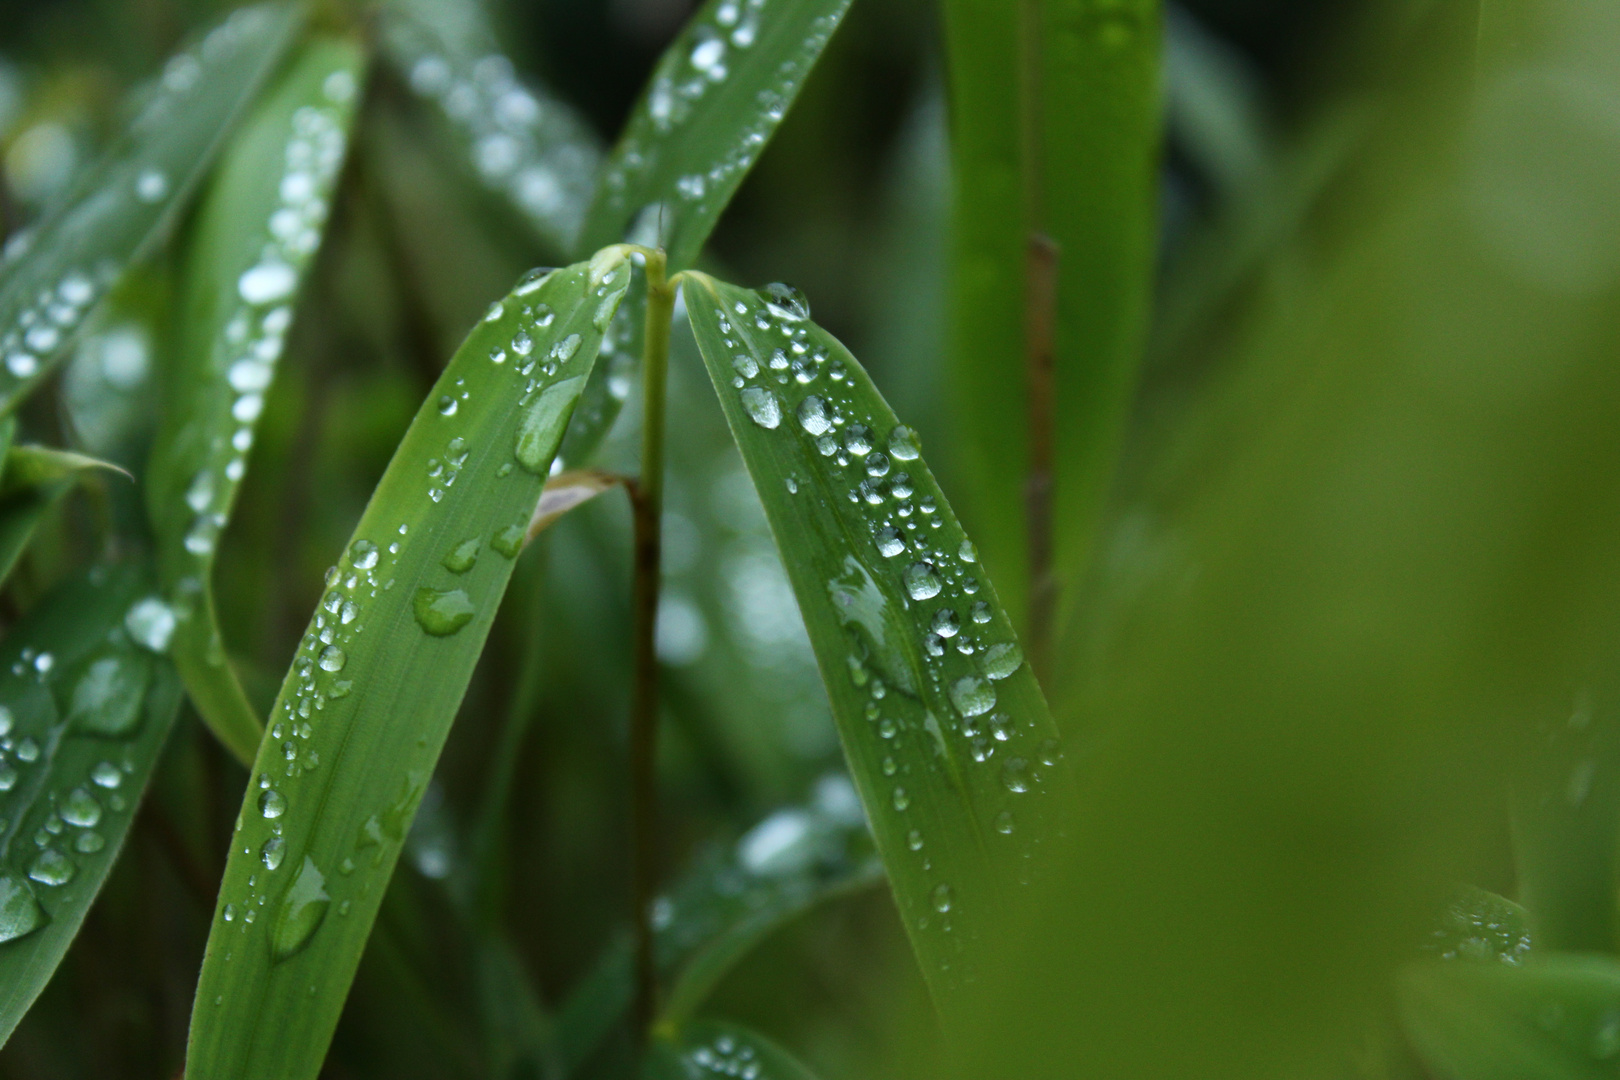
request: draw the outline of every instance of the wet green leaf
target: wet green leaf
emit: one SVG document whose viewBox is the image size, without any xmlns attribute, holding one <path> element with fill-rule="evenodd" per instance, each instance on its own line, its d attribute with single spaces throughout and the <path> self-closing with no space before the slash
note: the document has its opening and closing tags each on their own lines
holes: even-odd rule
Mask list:
<svg viewBox="0 0 1620 1080">
<path fill-rule="evenodd" d="M 291 5 L 260 5 L 238 9 L 198 43 L 169 60 L 158 82 L 141 95 L 127 130 L 103 158 L 78 181 L 61 206 L 37 227 L 10 240 L 0 267 L 0 412 L 8 412 L 43 379 L 63 356 L 84 319 L 129 265 L 141 257 L 181 212 L 231 126 L 281 56 L 299 22 L 298 9 Z"/>
<path fill-rule="evenodd" d="M 1412 1043 L 1434 1074 L 1449 1080 L 1570 1080 L 1613 1076 L 1620 1061 L 1620 963 L 1607 956 L 1562 953 L 1545 955 L 1519 966 L 1489 961 L 1431 962 L 1409 966 L 1400 975 L 1398 991 L 1401 1015 Z"/>
<path fill-rule="evenodd" d="M 666 50 L 605 167 L 582 234 L 588 244 L 612 243 L 632 231 L 636 240 L 665 247 L 672 272 L 692 264 L 724 209 L 781 121 L 849 6 L 849 0 L 708 0 Z"/>
<path fill-rule="evenodd" d="M 755 292 L 691 273 L 683 287 L 693 329 L 731 429 L 765 509 L 818 661 L 841 739 L 908 932 L 937 1003 L 949 1007 L 1045 841 L 1054 834 L 1071 794 L 1069 775 L 1044 699 L 977 557 L 922 457 L 914 431 L 900 424 L 851 353 L 812 321 L 804 297 L 780 285 Z"/>
<path fill-rule="evenodd" d="M 245 763 L 253 761 L 263 728 L 230 666 L 215 615 L 212 574 L 219 539 L 230 519 L 264 402 L 293 319 L 298 290 L 321 242 L 334 187 L 342 165 L 363 71 L 361 51 L 346 41 L 323 36 L 307 44 L 249 116 L 204 195 L 188 249 L 180 298 L 180 341 L 166 375 L 165 416 L 149 466 L 148 512 L 158 538 L 163 585 L 180 619 L 172 653 L 194 705 L 216 735 Z"/>
<path fill-rule="evenodd" d="M 233 841 L 197 993 L 187 1065 L 189 1077 L 273 1077 L 283 1080 L 316 1076 L 411 820 L 483 646 L 575 400 L 630 276 L 625 253 L 615 247 L 566 270 L 528 276 L 487 314 L 458 350 L 402 441 L 337 566 L 270 715 Z M 476 539 L 478 548 L 469 565 L 446 566 L 446 558 Z"/>
<path fill-rule="evenodd" d="M 663 1032 L 651 1042 L 642 1075 L 647 1080 L 702 1080 L 709 1077 L 740 1077 L 746 1080 L 815 1080 L 814 1075 L 784 1049 L 760 1035 L 739 1025 L 724 1021 L 704 1020 L 681 1025 L 677 1030 Z"/>
<path fill-rule="evenodd" d="M 1501 896 L 1478 888 L 1468 887 L 1448 904 L 1424 947 L 1446 959 L 1499 959 L 1513 963 L 1526 958 L 1532 943 L 1530 917 L 1523 907 Z"/>
<path fill-rule="evenodd" d="M 0 1037 L 7 1038 L 55 971 L 114 862 L 179 704 L 181 687 L 171 665 L 151 648 L 161 651 L 173 621 L 151 591 L 146 571 L 131 565 L 101 565 L 50 592 L 8 635 L 0 651 L 0 850 Z"/>
</svg>

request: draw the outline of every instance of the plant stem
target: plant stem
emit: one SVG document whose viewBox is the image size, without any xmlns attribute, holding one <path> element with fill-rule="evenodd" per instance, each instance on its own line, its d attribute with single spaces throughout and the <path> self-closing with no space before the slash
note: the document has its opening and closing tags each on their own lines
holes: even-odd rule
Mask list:
<svg viewBox="0 0 1620 1080">
<path fill-rule="evenodd" d="M 643 419 L 641 472 L 630 490 L 634 520 L 633 645 L 634 680 L 630 733 L 632 827 L 632 895 L 636 941 L 636 989 L 632 1021 L 638 1045 L 644 1041 L 656 1009 L 657 990 L 650 913 L 656 881 L 656 757 L 658 704 L 655 630 L 659 600 L 666 374 L 676 287 L 666 279 L 665 255 L 662 251 L 645 252 L 648 288 L 643 361 Z"/>
</svg>

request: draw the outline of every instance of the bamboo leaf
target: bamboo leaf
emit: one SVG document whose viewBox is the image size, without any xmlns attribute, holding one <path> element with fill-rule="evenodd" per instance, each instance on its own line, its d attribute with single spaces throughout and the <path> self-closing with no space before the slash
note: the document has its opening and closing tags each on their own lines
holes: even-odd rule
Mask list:
<svg viewBox="0 0 1620 1080">
<path fill-rule="evenodd" d="M 634 276 L 624 302 L 605 336 L 599 362 L 588 382 L 558 455 L 567 468 L 576 468 L 589 462 L 612 428 L 633 388 L 639 381 L 645 330 L 647 291 L 645 275 L 640 273 Z"/>
<path fill-rule="evenodd" d="M 1401 1015 L 1410 1039 L 1432 1072 L 1449 1080 L 1572 1080 L 1613 1076 L 1620 1049 L 1620 964 L 1609 956 L 1557 953 L 1516 965 L 1490 961 L 1431 962 L 1411 965 L 1402 972 L 1398 987 Z"/>
<path fill-rule="evenodd" d="M 420 0 L 395 0 L 386 7 L 384 45 L 416 95 L 432 104 L 472 170 L 485 187 L 509 203 L 555 253 L 573 252 L 601 159 L 599 142 L 588 124 L 566 103 L 532 80 L 518 79 L 511 61 L 496 48 L 494 34 L 477 2 L 433 3 Z"/>
<path fill-rule="evenodd" d="M 766 937 L 820 903 L 876 885 L 884 873 L 874 854 L 857 795 L 844 775 L 831 773 L 818 782 L 813 798 L 805 804 L 782 807 L 760 821 L 731 848 L 705 851 L 655 903 L 653 914 L 656 966 L 671 987 L 660 1019 L 673 1025 L 690 1019 L 727 971 Z M 569 995 L 557 1017 L 558 1056 L 567 1074 L 581 1067 L 628 1008 L 633 995 L 632 957 L 628 935 L 613 941 L 598 962 Z"/>
<path fill-rule="evenodd" d="M 758 293 L 689 273 L 683 289 L 698 345 L 766 513 L 820 666 L 840 736 L 902 915 L 937 1005 L 950 1008 L 1040 846 L 1060 826 L 1071 784 L 1047 707 L 996 594 L 918 449 L 915 433 L 898 421 L 850 352 L 812 321 L 802 296 L 779 284 Z"/>
<path fill-rule="evenodd" d="M 677 1031 L 663 1033 L 651 1042 L 643 1076 L 648 1080 L 704 1080 L 709 1077 L 740 1077 L 746 1080 L 815 1080 L 814 1074 L 781 1047 L 755 1032 L 730 1022 L 705 1020 L 682 1025 Z"/>
<path fill-rule="evenodd" d="M 215 614 L 212 574 L 219 539 L 231 514 L 265 398 L 293 318 L 297 292 L 322 238 L 335 183 L 342 165 L 364 64 L 362 53 L 348 41 L 323 36 L 308 43 L 258 104 L 226 154 L 203 199 L 190 245 L 180 299 L 180 342 L 167 378 L 166 413 L 149 465 L 148 512 L 158 538 L 160 577 L 179 618 L 172 654 L 194 704 L 213 732 L 246 764 L 254 760 L 263 728 L 228 662 Z"/>
<path fill-rule="evenodd" d="M 0 748 L 4 753 L 0 768 L 0 1040 L 7 1039 L 59 964 L 115 860 L 180 702 L 179 682 L 167 660 L 152 654 L 163 649 L 173 618 L 151 593 L 145 569 L 126 564 L 98 566 L 50 592 L 0 645 Z"/>
<path fill-rule="evenodd" d="M 673 272 L 692 264 L 722 212 L 785 115 L 847 9 L 850 0 L 709 0 L 667 48 L 608 162 L 584 226 L 583 239 L 589 244 L 613 243 L 641 220 L 656 232 Z"/>
<path fill-rule="evenodd" d="M 613 247 L 584 264 L 526 279 L 467 336 L 406 434 L 341 558 L 271 713 L 269 734 L 260 749 L 233 840 L 197 993 L 186 1069 L 191 1077 L 315 1077 L 409 825 L 486 638 L 560 439 L 630 275 L 624 250 Z"/>
<path fill-rule="evenodd" d="M 62 205 L 37 228 L 10 240 L 0 271 L 0 412 L 10 412 L 65 354 L 84 319 L 129 265 L 141 257 L 181 212 L 231 126 L 281 56 L 300 20 L 293 5 L 261 5 L 239 9 L 194 46 L 171 58 L 158 82 L 141 95 L 126 131 L 105 156 L 73 188 Z"/>
</svg>

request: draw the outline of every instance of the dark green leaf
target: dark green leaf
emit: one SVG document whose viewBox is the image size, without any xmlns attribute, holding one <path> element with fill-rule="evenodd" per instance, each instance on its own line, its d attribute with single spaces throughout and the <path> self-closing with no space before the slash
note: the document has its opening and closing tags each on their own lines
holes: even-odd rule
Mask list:
<svg viewBox="0 0 1620 1080">
<path fill-rule="evenodd" d="M 648 1080 L 703 1080 L 710 1077 L 738 1077 L 744 1080 L 815 1080 L 814 1075 L 786 1051 L 766 1038 L 739 1025 L 722 1021 L 704 1020 L 684 1024 L 674 1031 L 661 1032 L 651 1043 L 642 1076 Z"/>
</svg>

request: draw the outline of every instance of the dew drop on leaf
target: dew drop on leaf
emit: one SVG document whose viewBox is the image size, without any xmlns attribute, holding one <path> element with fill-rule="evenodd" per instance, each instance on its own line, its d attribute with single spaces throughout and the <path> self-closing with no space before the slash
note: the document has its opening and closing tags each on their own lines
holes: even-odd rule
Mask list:
<svg viewBox="0 0 1620 1080">
<path fill-rule="evenodd" d="M 0 873 L 0 944 L 23 937 L 37 929 L 47 921 L 47 916 L 25 881 L 10 873 Z"/>
<path fill-rule="evenodd" d="M 471 570 L 476 563 L 481 546 L 481 538 L 474 537 L 465 540 L 458 544 L 447 553 L 442 561 L 442 565 L 453 573 L 462 574 Z"/>
<path fill-rule="evenodd" d="M 909 461 L 917 459 L 920 455 L 918 435 L 912 428 L 902 425 L 893 429 L 888 440 L 888 452 L 891 457 L 900 461 Z"/>
<path fill-rule="evenodd" d="M 809 395 L 800 404 L 797 410 L 797 418 L 804 431 L 813 436 L 822 436 L 831 429 L 832 423 L 826 404 L 822 398 L 816 395 Z"/>
<path fill-rule="evenodd" d="M 521 551 L 526 531 L 523 525 L 513 524 L 498 530 L 491 539 L 491 547 L 503 556 L 509 559 L 514 558 Z"/>
<path fill-rule="evenodd" d="M 986 677 L 992 680 L 1003 680 L 1014 674 L 1024 661 L 1020 647 L 1014 642 L 995 644 L 986 650 L 981 665 Z"/>
<path fill-rule="evenodd" d="M 76 868 L 71 859 L 55 848 L 45 848 L 35 859 L 28 869 L 28 878 L 45 885 L 55 887 L 67 884 L 74 876 Z"/>
<path fill-rule="evenodd" d="M 911 598 L 918 601 L 929 599 L 937 595 L 942 590 L 942 582 L 931 563 L 924 561 L 912 564 L 904 571 L 903 580 L 907 591 Z"/>
<path fill-rule="evenodd" d="M 810 306 L 804 293 L 793 286 L 778 282 L 766 285 L 760 292 L 770 313 L 778 318 L 794 322 L 807 320 L 810 316 Z"/>
<path fill-rule="evenodd" d="M 771 391 L 756 387 L 747 387 L 739 392 L 739 397 L 744 410 L 755 423 L 766 429 L 775 429 L 780 425 L 782 414 L 780 402 Z"/>
<path fill-rule="evenodd" d="M 933 889 L 931 896 L 931 902 L 935 911 L 941 914 L 948 913 L 953 907 L 953 895 L 950 886 L 946 884 L 940 884 Z"/>
<path fill-rule="evenodd" d="M 260 854 L 261 863 L 269 870 L 273 871 L 279 868 L 284 858 L 286 844 L 284 839 L 279 836 L 270 836 L 262 846 Z"/>
<path fill-rule="evenodd" d="M 280 818 L 287 810 L 287 802 L 284 796 L 274 788 L 270 788 L 263 791 L 258 800 L 258 806 L 262 816 L 268 819 Z"/>
<path fill-rule="evenodd" d="M 64 821 L 73 826 L 83 828 L 93 827 L 100 821 L 102 814 L 102 807 L 84 787 L 74 787 L 61 804 L 60 814 Z"/>
<path fill-rule="evenodd" d="M 379 550 L 374 543 L 363 539 L 354 541 L 349 550 L 348 554 L 351 565 L 358 569 L 370 569 L 377 565 L 379 558 Z"/>
<path fill-rule="evenodd" d="M 994 688 L 986 681 L 976 676 L 966 676 L 957 680 L 951 685 L 949 693 L 953 706 L 965 717 L 977 716 L 989 711 L 996 704 L 996 694 Z"/>
<path fill-rule="evenodd" d="M 440 590 L 424 586 L 418 589 L 414 597 L 413 606 L 415 618 L 424 631 L 433 636 L 449 636 L 456 633 L 471 620 L 476 610 L 468 594 L 463 589 Z"/>
<path fill-rule="evenodd" d="M 307 945 L 321 924 L 330 905 L 330 898 L 324 887 L 325 878 L 311 857 L 306 856 L 296 875 L 280 902 L 271 935 L 271 942 L 274 959 L 279 962 L 294 956 Z"/>
<path fill-rule="evenodd" d="M 549 386 L 525 412 L 519 425 L 513 455 L 526 470 L 537 475 L 547 475 L 551 462 L 579 395 L 583 377 L 576 376 Z"/>
<path fill-rule="evenodd" d="M 1029 784 L 1027 762 L 1021 758 L 1015 757 L 1007 760 L 1004 764 L 1002 772 L 1002 780 L 1007 790 L 1016 794 L 1028 792 Z"/>
<path fill-rule="evenodd" d="M 344 667 L 347 658 L 345 652 L 336 645 L 328 645 L 323 649 L 318 662 L 321 669 L 328 672 L 338 672 Z"/>
</svg>

